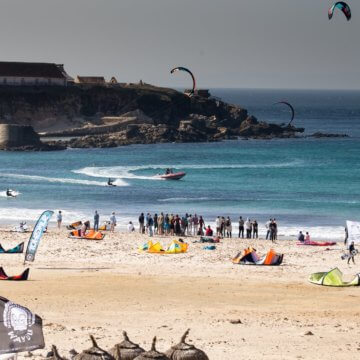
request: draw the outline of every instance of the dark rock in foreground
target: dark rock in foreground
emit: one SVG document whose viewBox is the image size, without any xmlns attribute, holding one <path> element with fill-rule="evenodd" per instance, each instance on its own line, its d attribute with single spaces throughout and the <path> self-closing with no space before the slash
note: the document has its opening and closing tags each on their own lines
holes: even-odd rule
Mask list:
<svg viewBox="0 0 360 360">
<path fill-rule="evenodd" d="M 325 133 L 317 132 L 313 134 L 308 136 L 308 137 L 321 138 L 342 138 L 349 137 L 349 135 L 345 134 L 339 134 Z"/>
</svg>

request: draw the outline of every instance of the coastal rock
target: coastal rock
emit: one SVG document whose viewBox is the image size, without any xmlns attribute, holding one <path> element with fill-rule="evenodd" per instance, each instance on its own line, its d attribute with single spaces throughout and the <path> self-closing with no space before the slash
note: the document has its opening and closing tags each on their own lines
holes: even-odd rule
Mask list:
<svg viewBox="0 0 360 360">
<path fill-rule="evenodd" d="M 309 136 L 309 137 L 320 138 L 342 138 L 349 137 L 349 135 L 345 134 L 341 134 L 325 133 L 317 132 L 310 135 Z"/>
</svg>

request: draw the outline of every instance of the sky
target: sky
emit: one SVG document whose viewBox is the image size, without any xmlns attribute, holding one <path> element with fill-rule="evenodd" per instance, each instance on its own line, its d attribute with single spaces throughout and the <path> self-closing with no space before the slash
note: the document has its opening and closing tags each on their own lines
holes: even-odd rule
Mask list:
<svg viewBox="0 0 360 360">
<path fill-rule="evenodd" d="M 70 76 L 83 75 L 101 75 L 109 79 L 114 76 L 121 82 L 136 82 L 140 80 L 160 86 L 189 87 L 191 82 L 186 73 L 169 74 L 172 67 L 181 66 L 189 67 L 196 76 L 199 88 L 225 88 L 360 89 L 360 73 L 359 69 L 360 51 L 360 1 L 348 0 L 354 18 L 348 23 L 341 12 L 337 11 L 332 20 L 328 20 L 327 11 L 334 1 L 322 0 L 60 0 L 0 0 L 0 27 L 1 61 L 30 61 L 63 63 Z"/>
</svg>

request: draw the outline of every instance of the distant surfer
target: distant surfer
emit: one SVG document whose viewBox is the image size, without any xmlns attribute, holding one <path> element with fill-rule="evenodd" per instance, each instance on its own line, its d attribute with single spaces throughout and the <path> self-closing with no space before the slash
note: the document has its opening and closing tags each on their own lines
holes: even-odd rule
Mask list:
<svg viewBox="0 0 360 360">
<path fill-rule="evenodd" d="M 8 188 L 6 191 L 6 195 L 9 197 L 15 197 L 16 195 L 15 196 L 14 191 Z"/>
<path fill-rule="evenodd" d="M 115 186 L 113 183 L 114 180 L 110 178 L 109 178 L 107 183 L 109 187 L 110 186 Z"/>
</svg>

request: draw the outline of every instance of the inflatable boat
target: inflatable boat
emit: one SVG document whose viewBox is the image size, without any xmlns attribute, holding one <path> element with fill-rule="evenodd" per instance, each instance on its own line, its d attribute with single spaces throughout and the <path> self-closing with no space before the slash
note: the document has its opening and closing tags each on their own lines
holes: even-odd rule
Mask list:
<svg viewBox="0 0 360 360">
<path fill-rule="evenodd" d="M 184 177 L 187 174 L 184 172 L 178 172 L 174 173 L 170 173 L 161 175 L 158 176 L 162 179 L 169 180 L 178 180 Z"/>
</svg>

